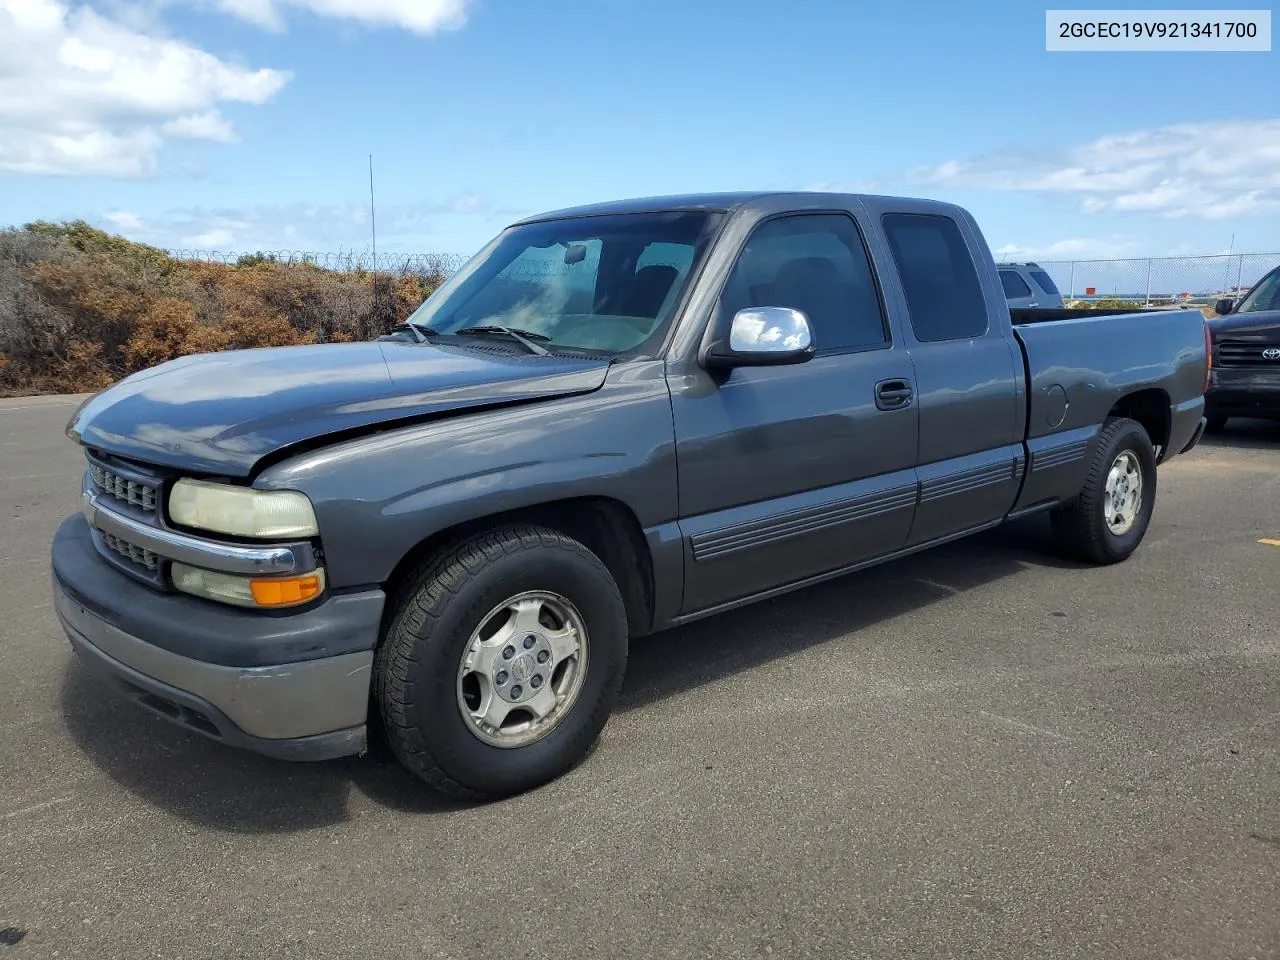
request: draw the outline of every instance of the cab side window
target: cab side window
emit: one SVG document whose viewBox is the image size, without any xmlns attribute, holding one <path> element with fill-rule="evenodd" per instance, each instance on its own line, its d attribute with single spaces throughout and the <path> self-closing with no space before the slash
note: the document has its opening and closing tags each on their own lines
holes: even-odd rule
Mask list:
<svg viewBox="0 0 1280 960">
<path fill-rule="evenodd" d="M 819 354 L 873 349 L 885 346 L 889 341 L 880 300 L 863 240 L 852 217 L 839 214 L 805 214 L 780 217 L 764 223 L 751 235 L 731 273 L 721 297 L 719 319 L 726 327 L 738 310 L 762 306 L 789 307 L 803 312 L 812 326 L 814 346 Z"/>
<path fill-rule="evenodd" d="M 972 258 L 956 223 L 945 215 L 887 214 L 882 220 L 903 286 L 913 331 L 918 341 L 927 342 L 977 338 L 988 331 L 988 315 L 985 300 Z"/>
</svg>

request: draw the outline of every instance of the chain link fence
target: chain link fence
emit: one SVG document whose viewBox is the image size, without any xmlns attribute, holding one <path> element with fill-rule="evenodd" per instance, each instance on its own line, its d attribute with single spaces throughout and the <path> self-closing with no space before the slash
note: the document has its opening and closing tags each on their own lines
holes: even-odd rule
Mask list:
<svg viewBox="0 0 1280 960">
<path fill-rule="evenodd" d="M 1199 305 L 1211 304 L 1219 298 L 1241 296 L 1265 274 L 1280 265 L 1280 253 L 1253 253 L 1204 256 L 1056 261 L 1036 261 L 1053 279 L 1066 300 L 1089 302 L 1104 300 L 1132 301 L 1144 306 L 1168 304 Z"/>
</svg>

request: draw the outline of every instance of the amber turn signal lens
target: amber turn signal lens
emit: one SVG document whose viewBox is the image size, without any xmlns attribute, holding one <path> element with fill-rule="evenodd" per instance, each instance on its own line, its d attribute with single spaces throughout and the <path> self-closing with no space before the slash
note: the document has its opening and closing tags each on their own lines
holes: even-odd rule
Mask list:
<svg viewBox="0 0 1280 960">
<path fill-rule="evenodd" d="M 307 576 L 283 579 L 255 579 L 250 581 L 250 586 L 254 599 L 259 606 L 266 607 L 295 605 L 316 597 L 324 588 L 319 574 L 311 574 Z"/>
</svg>

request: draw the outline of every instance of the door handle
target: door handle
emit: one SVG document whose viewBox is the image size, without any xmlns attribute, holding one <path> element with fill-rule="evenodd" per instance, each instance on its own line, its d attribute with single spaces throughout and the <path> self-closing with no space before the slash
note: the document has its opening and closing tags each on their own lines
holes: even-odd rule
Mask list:
<svg viewBox="0 0 1280 960">
<path fill-rule="evenodd" d="M 904 380 L 889 380 L 878 383 L 875 388 L 875 400 L 877 408 L 881 410 L 887 410 L 900 409 L 909 405 L 913 397 L 913 389 L 910 383 Z"/>
<path fill-rule="evenodd" d="M 1028 308 L 1038 308 L 1039 306 L 1038 301 L 1034 301 L 1027 304 Z"/>
</svg>

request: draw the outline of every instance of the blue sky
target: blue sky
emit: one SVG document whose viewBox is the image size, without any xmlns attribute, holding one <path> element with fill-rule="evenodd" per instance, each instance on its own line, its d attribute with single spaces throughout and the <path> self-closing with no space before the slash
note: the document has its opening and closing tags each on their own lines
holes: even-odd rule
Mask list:
<svg viewBox="0 0 1280 960">
<path fill-rule="evenodd" d="M 911 2 L 875 6 L 823 0 L 590 0 L 94 0 L 0 0 L 0 222 L 79 218 L 166 248 L 364 250 L 369 246 L 367 156 L 375 154 L 380 250 L 469 253 L 518 215 L 582 202 L 684 191 L 763 188 L 864 190 L 952 199 L 974 210 L 992 247 L 1006 255 L 1051 258 L 1211 253 L 1234 250 L 1280 251 L 1280 53 L 1045 53 L 1044 4 Z"/>
</svg>

